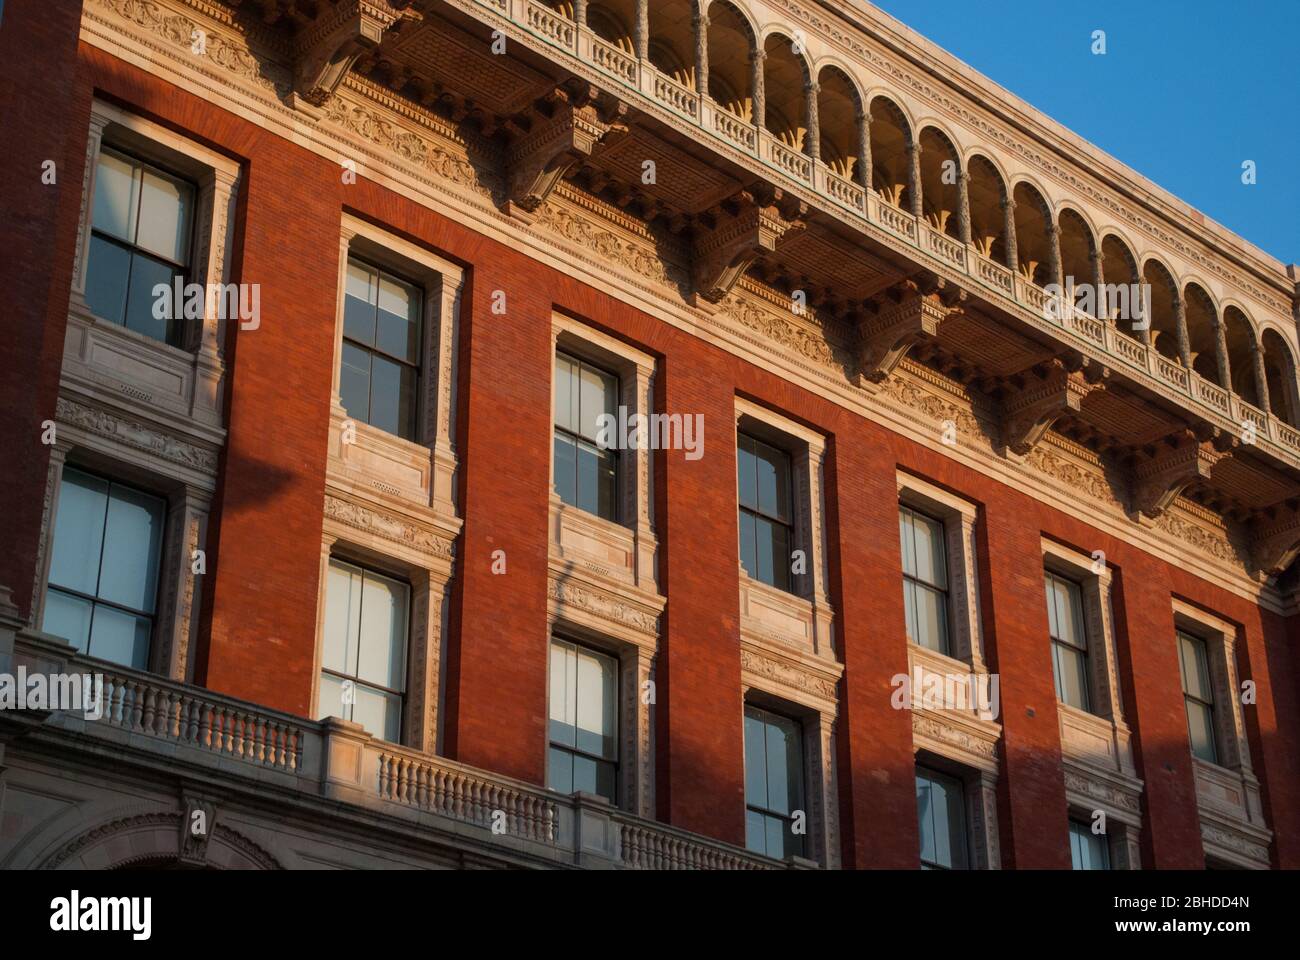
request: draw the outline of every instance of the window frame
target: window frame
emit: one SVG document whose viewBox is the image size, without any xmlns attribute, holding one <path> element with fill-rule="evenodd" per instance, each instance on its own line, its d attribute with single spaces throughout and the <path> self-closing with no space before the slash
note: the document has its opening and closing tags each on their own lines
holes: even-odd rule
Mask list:
<svg viewBox="0 0 1300 960">
<path fill-rule="evenodd" d="M 744 700 L 742 715 L 742 724 L 750 718 L 750 712 L 790 724 L 795 728 L 793 740 L 798 750 L 798 792 L 799 804 L 794 807 L 789 815 L 751 803 L 748 793 L 749 760 L 746 739 L 742 736 L 742 764 L 745 774 L 744 779 L 746 786 L 744 800 L 746 820 L 750 811 L 767 820 L 781 820 L 785 825 L 787 836 L 797 837 L 798 850 L 775 858 L 765 850 L 759 851 L 749 847 L 747 837 L 745 847 L 752 852 L 775 859 L 785 859 L 791 856 L 805 858 L 809 856 L 811 826 L 809 759 L 806 747 L 808 735 L 807 720 L 799 716 L 773 709 L 765 704 Z M 764 781 L 765 793 L 770 793 L 771 786 L 766 767 L 767 751 L 766 747 L 768 726 L 774 726 L 764 721 Z M 790 830 L 797 812 L 803 812 L 806 829 L 803 834 L 795 834 Z"/>
<path fill-rule="evenodd" d="M 365 731 L 375 739 L 400 745 L 405 745 L 408 732 L 408 706 L 411 698 L 412 642 L 416 589 L 409 579 L 397 576 L 372 564 L 355 560 L 348 552 L 330 551 L 324 559 L 325 578 L 322 589 L 321 639 L 316 667 L 315 686 L 317 693 L 313 700 L 313 716 L 320 713 L 319 693 L 323 677 L 327 674 L 339 681 L 352 681 L 356 687 L 376 690 L 383 694 L 398 697 L 398 726 L 396 739 L 390 740 L 375 731 Z M 400 672 L 404 680 L 404 689 L 397 691 L 326 667 L 324 663 L 324 639 L 328 626 L 328 610 L 329 570 L 335 563 L 361 572 L 363 586 L 367 576 L 398 584 L 405 589 L 404 618 L 402 633 L 402 666 Z M 363 635 L 358 635 L 358 659 L 361 654 Z M 363 617 L 359 611 L 358 620 Z M 324 716 L 338 716 L 332 713 Z M 348 718 L 338 718 L 354 722 Z"/>
<path fill-rule="evenodd" d="M 60 463 L 58 467 L 57 489 L 55 497 L 56 508 L 50 512 L 48 534 L 49 544 L 47 566 L 43 571 L 43 587 L 40 611 L 40 629 L 45 632 L 44 624 L 49 611 L 49 593 L 58 593 L 91 603 L 91 618 L 84 651 L 77 648 L 80 655 L 134 670 L 154 671 L 159 629 L 164 617 L 162 606 L 167 573 L 167 560 L 171 546 L 169 531 L 170 504 L 167 497 L 136 483 L 117 479 L 111 473 L 89 468 L 78 463 Z M 53 583 L 53 561 L 57 543 L 58 516 L 63 486 L 66 482 L 69 470 L 107 485 L 104 524 L 101 535 L 107 531 L 108 508 L 114 487 L 120 487 L 156 501 L 159 506 L 158 514 L 159 530 L 155 564 L 152 614 L 97 597 L 102 576 L 104 552 L 107 545 L 107 537 L 102 537 L 96 576 L 96 596 Z M 143 666 L 97 657 L 91 648 L 95 609 L 102 605 L 149 621 L 148 646 Z M 75 647 L 76 643 L 57 634 L 51 634 Z"/>
<path fill-rule="evenodd" d="M 585 642 L 569 632 L 551 631 L 547 646 L 547 680 L 546 787 L 564 796 L 571 796 L 580 791 L 564 792 L 551 786 L 551 751 L 556 750 L 587 758 L 597 765 L 606 764 L 613 768 L 612 795 L 604 799 L 618 807 L 625 787 L 622 737 L 624 720 L 623 662 L 619 655 Z M 570 647 L 606 661 L 612 666 L 613 686 L 612 701 L 614 730 L 611 737 L 614 747 L 615 756 L 613 760 L 597 756 L 577 747 L 557 743 L 552 739 L 550 728 L 551 690 L 552 686 L 551 661 L 552 648 L 558 645 Z M 575 688 L 575 714 L 577 709 Z"/>
<path fill-rule="evenodd" d="M 914 766 L 914 776 L 918 788 L 924 772 L 926 779 L 932 782 L 944 782 L 957 788 L 959 792 L 958 818 L 964 862 L 960 865 L 946 865 L 925 860 L 923 854 L 924 850 L 923 831 L 918 819 L 918 860 L 922 870 L 964 871 L 972 869 L 977 860 L 970 828 L 970 808 L 969 785 L 965 778 L 938 768 L 921 757 L 917 757 Z"/>
<path fill-rule="evenodd" d="M 1049 607 L 1049 637 L 1053 654 L 1053 670 L 1058 701 L 1086 713 L 1097 715 L 1094 708 L 1092 643 L 1088 628 L 1083 585 L 1071 578 L 1058 573 L 1049 566 L 1044 566 L 1044 582 L 1050 587 L 1054 580 L 1066 586 L 1066 591 L 1070 598 L 1070 614 L 1076 616 L 1075 627 L 1083 642 L 1082 647 L 1056 635 L 1051 626 L 1054 619 L 1059 622 L 1060 612 L 1053 610 L 1054 604 Z M 1063 696 L 1062 681 L 1058 654 L 1063 646 L 1082 658 L 1083 704 L 1072 704 Z"/>
<path fill-rule="evenodd" d="M 741 565 L 749 579 L 800 597 L 796 576 L 791 569 L 793 555 L 796 550 L 802 549 L 797 520 L 794 456 L 788 449 L 738 425 L 736 437 L 738 525 L 746 514 L 757 520 L 762 520 L 779 526 L 786 531 L 787 555 L 779 567 L 787 578 L 785 583 L 771 583 L 750 572 L 746 564 L 744 555 L 740 556 Z M 787 497 L 788 520 L 768 513 L 757 504 L 753 507 L 746 507 L 740 487 L 740 459 L 745 439 L 754 445 L 760 445 L 779 454 L 784 471 L 785 488 Z M 778 569 L 777 558 L 773 555 L 773 571 Z M 760 459 L 756 448 L 751 454 L 756 461 Z M 738 537 L 738 554 L 743 540 L 743 534 Z M 757 552 L 752 559 L 757 567 L 759 558 Z M 758 542 L 755 537 L 755 550 Z"/>
<path fill-rule="evenodd" d="M 1071 815 L 1068 820 L 1068 833 L 1071 849 L 1072 869 L 1077 871 L 1088 870 L 1096 870 L 1109 871 L 1114 869 L 1114 859 L 1111 852 L 1111 842 L 1108 833 L 1094 834 L 1090 825 L 1085 819 Z M 1080 867 L 1075 857 L 1075 848 L 1076 830 L 1084 833 L 1091 844 L 1094 837 L 1100 845 L 1100 852 L 1104 865 L 1098 868 L 1088 868 Z"/>
<path fill-rule="evenodd" d="M 903 548 L 900 535 L 900 553 L 905 603 L 908 599 L 907 585 L 913 586 L 913 599 L 917 589 L 942 595 L 942 603 L 939 608 L 942 612 L 942 645 L 937 649 L 917 640 L 908 633 L 908 640 L 927 649 L 950 657 L 954 656 L 954 645 L 952 636 L 953 607 L 951 566 L 947 541 L 948 529 L 944 520 L 911 506 L 905 502 L 899 502 L 900 532 L 903 526 L 903 520 L 910 516 L 913 544 L 913 554 L 915 554 L 916 520 L 920 519 L 934 525 L 939 530 L 937 540 L 942 556 L 939 566 L 943 570 L 945 583 L 942 587 L 927 581 L 915 574 L 908 573 L 906 566 L 906 552 Z M 905 621 L 918 622 L 919 610 L 905 610 Z M 915 607 L 914 599 L 911 606 Z"/>
<path fill-rule="evenodd" d="M 1193 757 L 1216 766 L 1223 766 L 1221 760 L 1224 754 L 1220 724 L 1214 690 L 1215 682 L 1211 667 L 1211 654 L 1208 639 L 1182 626 L 1175 626 L 1175 634 L 1178 651 L 1180 679 L 1190 745 Z M 1204 757 L 1197 753 L 1193 737 L 1191 712 L 1188 708 L 1189 701 L 1196 703 L 1205 710 L 1209 724 L 1211 757 Z M 1203 667 L 1205 684 L 1209 689 L 1210 700 L 1206 701 L 1188 691 L 1185 657 L 1184 656 L 1185 644 L 1191 644 L 1198 653 L 1197 663 L 1198 673 Z"/>
<path fill-rule="evenodd" d="M 616 446 L 602 449 L 594 438 L 588 438 L 555 422 L 555 410 L 559 384 L 558 367 L 561 358 L 578 365 L 579 383 L 582 369 L 587 368 L 612 381 L 613 400 L 615 412 L 623 403 L 624 382 L 618 371 L 609 369 L 603 365 L 567 348 L 564 344 L 557 343 L 552 352 L 552 453 L 551 488 L 565 506 L 617 525 L 623 525 L 625 509 L 622 501 L 625 481 L 622 451 Z M 584 444 L 595 446 L 602 461 L 607 457 L 613 480 L 613 489 L 611 494 L 612 516 L 605 516 L 598 511 L 587 510 L 577 503 L 566 500 L 558 488 L 558 461 L 555 455 L 555 445 L 561 433 L 577 450 Z M 575 452 L 574 497 L 578 500 L 578 483 L 577 458 Z"/>
</svg>

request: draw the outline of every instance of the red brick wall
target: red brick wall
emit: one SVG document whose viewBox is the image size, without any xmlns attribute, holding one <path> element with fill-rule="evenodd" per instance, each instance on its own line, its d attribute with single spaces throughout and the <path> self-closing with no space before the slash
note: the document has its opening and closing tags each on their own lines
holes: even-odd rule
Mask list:
<svg viewBox="0 0 1300 960">
<path fill-rule="evenodd" d="M 1001 673 L 1005 748 L 1000 782 L 1004 863 L 1019 866 L 1067 867 L 1064 794 L 1041 580 L 1041 534 L 1089 551 L 1103 548 L 1116 572 L 1116 618 L 1126 710 L 1137 737 L 1139 772 L 1147 784 L 1146 859 L 1154 866 L 1201 865 L 1188 746 L 1172 637 L 1171 592 L 1190 597 L 1242 626 L 1241 668 L 1260 685 L 1261 706 L 1248 712 L 1256 769 L 1265 785 L 1281 865 L 1300 866 L 1300 776 L 1286 742 L 1298 729 L 1295 655 L 1282 647 L 1289 626 L 1240 599 L 776 377 L 369 182 L 343 187 L 336 167 L 102 54 L 82 46 L 83 77 L 125 103 L 243 160 L 247 178 L 237 279 L 262 283 L 263 329 L 238 336 L 229 400 L 231 439 L 223 464 L 200 671 L 209 686 L 302 713 L 310 696 L 340 214 L 344 206 L 470 267 L 470 285 L 463 310 L 458 425 L 465 527 L 459 549 L 447 665 L 446 744 L 453 757 L 539 783 L 545 774 L 546 514 L 550 436 L 550 314 L 552 307 L 588 320 L 659 357 L 658 398 L 662 410 L 706 415 L 705 458 L 689 463 L 678 450 L 656 458 L 658 531 L 663 549 L 661 577 L 670 600 L 663 624 L 657 711 L 659 814 L 675 824 L 735 842 L 743 838 L 743 769 L 734 488 L 733 397 L 740 393 L 826 433 L 831 592 L 846 669 L 839 746 L 845 862 L 857 866 L 912 866 L 918 857 L 909 716 L 889 707 L 890 677 L 906 670 L 894 486 L 897 466 L 929 478 L 981 505 L 981 594 L 991 661 Z M 69 122 L 82 124 L 89 93 L 84 80 Z M 492 290 L 507 292 L 507 314 L 490 313 Z M 491 573 L 492 550 L 506 553 L 507 574 Z M 31 476 L 23 498 L 39 497 Z"/>
<path fill-rule="evenodd" d="M 42 444 L 42 421 L 54 420 L 80 207 L 89 114 L 84 92 L 78 89 L 76 48 L 81 15 L 80 2 L 49 3 L 42 0 L 8 0 L 0 27 L 0 105 L 6 165 L 0 205 L 0 290 L 5 290 L 5 306 L 0 318 L 0 447 L 7 452 L 0 479 L 0 585 L 9 587 L 24 618 L 30 616 L 50 447 Z M 44 162 L 55 161 L 55 184 L 43 183 Z"/>
</svg>

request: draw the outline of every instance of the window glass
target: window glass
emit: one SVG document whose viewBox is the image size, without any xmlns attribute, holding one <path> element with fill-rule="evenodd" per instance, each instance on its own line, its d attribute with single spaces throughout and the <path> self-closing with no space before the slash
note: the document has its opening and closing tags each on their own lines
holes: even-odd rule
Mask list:
<svg viewBox="0 0 1300 960">
<path fill-rule="evenodd" d="M 619 382 L 616 377 L 568 355 L 557 353 L 555 365 L 554 432 L 554 489 L 562 502 L 608 520 L 616 521 L 618 516 L 617 448 L 602 449 L 596 441 L 614 439 L 600 436 L 599 419 L 604 413 L 617 417 Z"/>
<path fill-rule="evenodd" d="M 909 639 L 917 644 L 947 654 L 949 650 L 947 571 L 943 523 L 904 506 L 900 510 L 900 542 L 902 563 L 905 618 Z"/>
<path fill-rule="evenodd" d="M 403 439 L 415 440 L 418 432 L 419 390 L 423 298 L 421 288 L 357 259 L 349 257 L 345 282 L 344 332 L 340 379 L 340 399 L 349 416 Z"/>
<path fill-rule="evenodd" d="M 401 741 L 401 718 L 406 679 L 406 652 L 409 623 L 409 585 L 337 559 L 331 559 L 328 573 L 318 717 L 335 716 L 361 724 L 372 735 L 394 743 Z"/>
<path fill-rule="evenodd" d="M 916 773 L 918 821 L 920 829 L 920 856 L 923 869 L 966 869 L 968 864 L 965 824 L 965 806 L 963 785 L 956 779 L 919 766 Z"/>
<path fill-rule="evenodd" d="M 1189 739 L 1193 755 L 1210 763 L 1218 763 L 1214 713 L 1214 699 L 1210 678 L 1208 656 L 1205 640 L 1179 631 L 1177 636 L 1179 651 L 1180 672 L 1188 723 Z"/>
<path fill-rule="evenodd" d="M 1081 710 L 1091 710 L 1088 676 L 1089 672 L 1087 639 L 1083 616 L 1082 590 L 1079 584 L 1061 577 L 1050 571 L 1045 571 L 1045 580 L 1049 627 L 1052 648 L 1054 673 L 1058 700 Z"/>
<path fill-rule="evenodd" d="M 43 630 L 64 638 L 89 655 L 139 669 L 147 668 L 155 607 L 165 508 L 161 499 L 69 467 L 64 469 L 60 487 Z"/>
<path fill-rule="evenodd" d="M 806 812 L 804 805 L 804 772 L 802 752 L 802 725 L 797 721 L 746 705 L 745 722 L 746 843 L 748 849 L 776 858 L 805 854 L 805 835 L 793 833 L 794 817 L 800 811 Z"/>
<path fill-rule="evenodd" d="M 548 787 L 564 793 L 585 792 L 597 794 L 616 802 L 618 750 L 618 663 L 613 657 L 555 638 L 550 647 L 550 678 Z"/>
<path fill-rule="evenodd" d="M 794 547 L 793 504 L 790 457 L 787 453 L 741 432 L 737 440 L 737 472 L 739 515 L 739 545 L 741 564 L 750 578 L 788 591 L 793 589 L 792 561 Z"/>
<path fill-rule="evenodd" d="M 1072 863 L 1073 870 L 1110 870 L 1108 843 L 1106 836 L 1094 834 L 1087 823 L 1071 820 L 1069 826 Z"/>
</svg>

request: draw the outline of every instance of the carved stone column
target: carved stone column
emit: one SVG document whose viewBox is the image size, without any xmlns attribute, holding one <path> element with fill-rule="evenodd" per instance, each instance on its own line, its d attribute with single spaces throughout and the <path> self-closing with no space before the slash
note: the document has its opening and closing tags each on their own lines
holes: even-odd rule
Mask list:
<svg viewBox="0 0 1300 960">
<path fill-rule="evenodd" d="M 343 320 L 346 301 L 346 285 L 348 265 L 349 247 L 355 233 L 345 226 L 341 230 L 339 241 L 338 286 L 338 301 L 336 307 L 336 317 L 333 341 L 334 345 L 332 372 L 332 384 L 331 405 L 342 417 L 346 417 L 341 401 L 341 365 L 343 332 L 344 324 Z"/>
<path fill-rule="evenodd" d="M 1100 319 L 1107 320 L 1111 319 L 1109 309 L 1103 309 L 1102 297 L 1105 284 L 1104 269 L 1104 262 L 1105 258 L 1100 248 L 1095 248 L 1090 251 L 1090 262 L 1091 280 L 1094 292 L 1094 313 Z"/>
<path fill-rule="evenodd" d="M 573 5 L 574 19 L 576 24 L 583 26 L 587 26 L 587 20 L 588 0 L 574 0 Z"/>
<path fill-rule="evenodd" d="M 78 230 L 78 237 L 74 265 L 71 305 L 75 311 L 87 317 L 91 316 L 89 307 L 85 300 L 86 277 L 93 215 L 93 200 L 97 179 L 98 159 L 102 144 L 103 133 L 109 119 L 92 108 L 85 158 L 82 189 L 82 204 Z"/>
<path fill-rule="evenodd" d="M 154 649 L 151 653 L 152 670 L 177 682 L 189 682 L 193 675 L 192 645 L 197 632 L 203 584 L 209 575 L 208 558 L 200 552 L 206 550 L 210 499 L 188 488 L 170 504 L 166 524 L 167 552 L 162 571 Z"/>
<path fill-rule="evenodd" d="M 959 197 L 959 217 L 958 221 L 959 239 L 963 245 L 970 245 L 972 241 L 972 229 L 969 198 L 969 172 L 963 169 L 958 175 Z"/>
<path fill-rule="evenodd" d="M 869 112 L 859 112 L 855 118 L 857 125 L 859 158 L 857 170 L 859 184 L 869 193 L 872 187 L 872 164 L 870 134 L 871 116 Z"/>
<path fill-rule="evenodd" d="M 812 855 L 827 869 L 838 869 L 840 865 L 838 782 L 835 758 L 835 716 L 826 712 L 819 712 L 816 731 L 811 731 L 814 749 L 809 753 L 812 761 L 810 772 L 815 792 L 813 810 L 809 811 L 809 818 L 816 826 Z"/>
<path fill-rule="evenodd" d="M 805 86 L 806 117 L 805 148 L 805 153 L 815 162 L 821 159 L 820 144 L 819 95 L 820 87 L 816 81 L 810 81 Z"/>
<path fill-rule="evenodd" d="M 1019 269 L 1018 245 L 1016 234 L 1015 211 L 1016 204 L 1012 198 L 1007 198 L 1002 201 L 1002 207 L 1004 215 L 1004 229 L 1007 265 L 1014 274 Z"/>
<path fill-rule="evenodd" d="M 1257 393 L 1257 398 L 1260 409 L 1267 414 L 1270 410 L 1270 402 L 1268 382 L 1263 350 L 1259 344 L 1253 344 L 1252 349 L 1252 355 Z"/>
<path fill-rule="evenodd" d="M 908 189 L 912 214 L 918 221 L 922 218 L 923 208 L 920 161 L 922 156 L 919 141 L 912 139 L 907 143 L 908 159 Z"/>
<path fill-rule="evenodd" d="M 1061 248 L 1060 247 L 1060 228 L 1054 223 L 1049 223 L 1046 228 L 1049 251 L 1048 271 L 1049 283 L 1054 283 L 1063 287 L 1064 283 Z"/>
<path fill-rule="evenodd" d="M 1220 316 L 1215 317 L 1215 337 L 1216 363 L 1221 386 L 1231 394 L 1232 388 L 1230 361 L 1226 341 L 1226 324 L 1224 318 Z"/>
<path fill-rule="evenodd" d="M 750 55 L 752 90 L 752 121 L 758 128 L 764 128 L 766 124 L 765 69 L 766 55 L 765 51 L 754 49 Z"/>
<path fill-rule="evenodd" d="M 648 49 L 650 40 L 649 13 L 649 0 L 636 0 L 635 9 L 635 16 L 633 30 L 633 39 L 636 56 L 643 61 L 649 59 Z"/>
<path fill-rule="evenodd" d="M 702 96 L 709 96 L 708 74 L 709 70 L 708 37 L 709 18 L 702 12 L 697 12 L 692 19 L 695 42 L 696 91 Z"/>
<path fill-rule="evenodd" d="M 451 587 L 449 579 L 434 571 L 428 571 L 428 575 L 420 582 L 413 584 L 410 631 L 410 658 L 411 667 L 408 692 L 407 745 L 424 753 L 435 753 L 439 750 L 442 646 Z"/>
<path fill-rule="evenodd" d="M 31 626 L 38 631 L 42 629 L 44 607 L 54 535 L 54 523 L 57 516 L 59 494 L 63 470 L 71 445 L 58 440 L 49 450 L 49 464 L 43 502 L 41 536 L 38 544 L 35 568 L 35 579 L 31 607 Z"/>
<path fill-rule="evenodd" d="M 440 512 L 450 515 L 456 514 L 454 487 L 457 462 L 453 425 L 456 420 L 456 392 L 459 321 L 458 317 L 464 283 L 464 274 L 444 274 L 441 278 L 438 309 L 432 329 L 428 332 L 429 344 L 426 350 L 428 361 L 426 416 L 426 444 L 433 448 L 434 472 L 432 484 L 432 504 Z"/>
<path fill-rule="evenodd" d="M 980 870 L 995 870 L 1001 868 L 1000 853 L 1000 840 L 997 819 L 997 785 L 995 775 L 981 770 L 977 780 L 973 781 L 970 789 L 973 795 L 968 802 L 968 814 L 971 828 L 969 832 L 972 840 L 973 856 L 972 868 Z"/>
<path fill-rule="evenodd" d="M 1181 364 L 1190 371 L 1192 365 L 1190 343 L 1186 317 L 1186 306 L 1182 296 L 1176 296 L 1173 301 L 1173 306 L 1176 329 L 1178 353 Z"/>
<path fill-rule="evenodd" d="M 332 549 L 338 538 L 329 533 L 322 533 L 318 578 L 319 588 L 312 681 L 312 690 L 310 716 L 320 717 L 322 706 L 319 701 L 320 691 L 319 677 L 322 670 L 326 605 L 329 579 L 329 566 Z M 339 708 L 339 704 L 332 704 L 328 706 L 332 712 Z"/>
<path fill-rule="evenodd" d="M 223 406 L 224 345 L 227 337 L 227 324 L 241 322 L 238 316 L 221 317 L 221 303 L 230 301 L 212 293 L 217 285 L 226 283 L 228 258 L 233 252 L 239 176 L 217 168 L 199 192 L 198 210 L 211 212 L 212 230 L 199 232 L 195 266 L 199 273 L 198 280 L 210 292 L 205 298 L 201 327 L 186 329 L 184 341 L 196 354 L 196 386 L 191 399 L 191 415 L 219 424 Z"/>
<path fill-rule="evenodd" d="M 654 675 L 654 650 L 638 645 L 634 656 L 624 656 L 622 665 L 623 683 L 633 688 L 624 698 L 627 708 L 624 723 L 628 726 L 623 740 L 631 749 L 626 758 L 624 804 L 626 809 L 641 816 L 653 818 L 655 805 L 654 764 L 654 705 L 651 694 L 655 692 Z"/>
<path fill-rule="evenodd" d="M 646 450 L 637 451 L 633 482 L 634 510 L 636 538 L 636 566 L 635 575 L 638 586 L 650 591 L 656 590 L 656 566 L 653 509 L 654 498 L 653 487 L 652 452 Z M 638 364 L 635 382 L 635 411 L 650 416 L 653 410 L 654 394 L 653 370 Z"/>
</svg>

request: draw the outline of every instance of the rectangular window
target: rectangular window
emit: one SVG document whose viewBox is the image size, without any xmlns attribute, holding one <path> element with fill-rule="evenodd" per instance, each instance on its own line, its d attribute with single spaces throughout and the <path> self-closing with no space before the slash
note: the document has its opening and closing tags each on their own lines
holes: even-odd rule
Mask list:
<svg viewBox="0 0 1300 960">
<path fill-rule="evenodd" d="M 1071 819 L 1069 823 L 1069 828 L 1072 862 L 1072 869 L 1077 870 L 1110 870 L 1110 865 L 1108 843 L 1105 835 L 1094 834 L 1087 823 Z"/>
<path fill-rule="evenodd" d="M 618 452 L 608 438 L 600 437 L 599 418 L 604 414 L 617 418 L 619 387 L 618 378 L 579 359 L 557 352 L 555 361 L 554 440 L 554 487 L 563 502 L 608 520 L 617 522 L 617 478 Z M 606 448 L 602 448 L 597 440 L 606 440 Z"/>
<path fill-rule="evenodd" d="M 903 587 L 908 640 L 947 655 L 950 651 L 948 616 L 948 576 L 943 523 L 904 506 L 900 508 L 900 535 L 902 555 Z"/>
<path fill-rule="evenodd" d="M 68 467 L 64 469 L 60 488 L 43 628 L 45 632 L 65 638 L 81 651 L 95 657 L 139 669 L 147 669 L 154 619 L 165 510 L 164 500 Z"/>
<path fill-rule="evenodd" d="M 1061 702 L 1085 711 L 1091 711 L 1088 677 L 1088 650 L 1083 611 L 1082 591 L 1079 585 L 1047 571 L 1045 575 L 1046 594 L 1055 679 L 1058 698 Z"/>
<path fill-rule="evenodd" d="M 968 850 L 966 834 L 964 788 L 959 780 L 918 765 L 916 772 L 917 806 L 920 831 L 920 856 L 922 869 L 966 869 L 968 865 Z"/>
<path fill-rule="evenodd" d="M 184 285 L 189 273 L 192 242 L 191 231 L 195 191 L 192 185 L 139 160 L 105 147 L 98 158 L 86 282 L 86 302 L 97 317 L 173 345 L 181 344 L 181 303 L 172 303 L 171 317 L 155 317 L 153 288 L 160 283 L 172 289 L 177 277 Z"/>
<path fill-rule="evenodd" d="M 373 736 L 395 743 L 400 742 L 402 709 L 405 694 L 409 599 L 409 585 L 334 558 L 329 563 L 318 717 L 334 716 L 361 724 Z"/>
<path fill-rule="evenodd" d="M 416 440 L 418 427 L 418 407 L 421 355 L 423 294 L 419 287 L 350 256 L 346 278 L 340 385 L 340 397 L 349 416 L 406 440 Z"/>
<path fill-rule="evenodd" d="M 618 756 L 618 661 L 614 658 L 560 639 L 553 639 L 550 648 L 550 681 L 548 787 L 566 794 L 580 791 L 600 795 L 616 803 Z"/>
<path fill-rule="evenodd" d="M 1179 631 L 1177 635 L 1179 651 L 1179 664 L 1192 752 L 1194 756 L 1211 763 L 1217 763 L 1217 748 L 1214 715 L 1214 700 L 1210 676 L 1206 642 L 1202 639 Z"/>
<path fill-rule="evenodd" d="M 792 855 L 804 856 L 806 836 L 793 832 L 795 811 L 804 811 L 804 773 L 802 753 L 802 727 L 800 722 L 750 706 L 745 706 L 745 748 L 746 846 L 750 850 L 779 859 Z"/>
<path fill-rule="evenodd" d="M 786 452 L 741 432 L 737 440 L 740 560 L 747 574 L 753 579 L 787 591 L 792 591 L 792 552 L 794 548 L 793 505 L 790 457 Z"/>
</svg>

